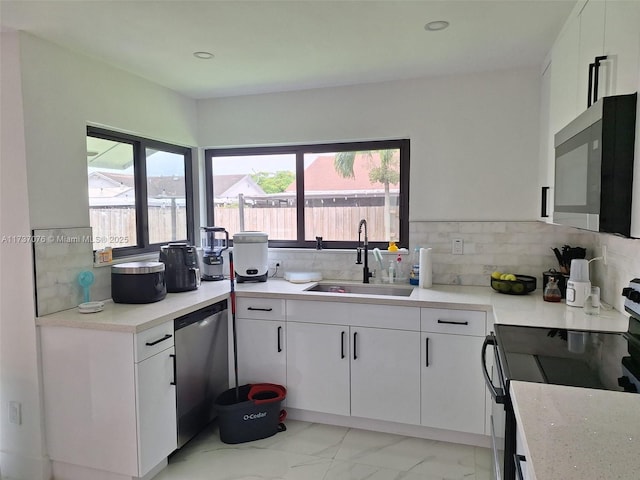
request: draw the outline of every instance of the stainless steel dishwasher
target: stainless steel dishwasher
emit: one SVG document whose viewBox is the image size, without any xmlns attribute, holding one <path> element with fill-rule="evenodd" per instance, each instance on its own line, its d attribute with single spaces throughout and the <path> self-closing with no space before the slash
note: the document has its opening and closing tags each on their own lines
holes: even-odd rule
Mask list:
<svg viewBox="0 0 640 480">
<path fill-rule="evenodd" d="M 177 443 L 180 448 L 215 418 L 214 402 L 218 395 L 229 388 L 228 375 L 228 316 L 227 299 L 181 317 L 174 320 L 175 342 L 175 372 L 177 411 Z"/>
</svg>

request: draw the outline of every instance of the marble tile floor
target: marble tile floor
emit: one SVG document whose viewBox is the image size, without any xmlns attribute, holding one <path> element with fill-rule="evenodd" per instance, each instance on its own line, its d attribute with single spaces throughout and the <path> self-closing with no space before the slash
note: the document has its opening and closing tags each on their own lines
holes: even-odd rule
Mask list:
<svg viewBox="0 0 640 480">
<path fill-rule="evenodd" d="M 489 449 L 342 427 L 288 420 L 286 431 L 266 439 L 234 445 L 225 444 L 220 441 L 217 428 L 214 423 L 172 456 L 167 467 L 152 480 L 160 480 L 345 480 L 490 480 L 491 453 Z"/>
</svg>

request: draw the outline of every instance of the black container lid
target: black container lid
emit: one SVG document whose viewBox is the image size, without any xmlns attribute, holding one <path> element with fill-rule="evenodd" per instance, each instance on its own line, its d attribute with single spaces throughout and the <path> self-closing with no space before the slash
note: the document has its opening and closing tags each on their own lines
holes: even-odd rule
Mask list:
<svg viewBox="0 0 640 480">
<path fill-rule="evenodd" d="M 145 274 L 161 272 L 165 271 L 165 264 L 161 262 L 147 261 L 142 261 L 138 262 L 132 262 L 124 263 L 112 266 L 112 274 L 127 274 L 131 275 L 138 274 Z"/>
</svg>

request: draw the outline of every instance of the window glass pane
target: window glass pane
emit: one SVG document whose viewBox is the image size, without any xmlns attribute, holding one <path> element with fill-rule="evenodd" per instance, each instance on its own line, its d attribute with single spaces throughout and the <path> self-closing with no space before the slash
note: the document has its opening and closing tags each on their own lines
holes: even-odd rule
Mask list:
<svg viewBox="0 0 640 480">
<path fill-rule="evenodd" d="M 270 240 L 296 240 L 297 236 L 295 154 L 271 154 L 267 155 L 237 156 L 214 156 L 212 160 L 215 226 L 225 227 L 230 235 L 242 231 L 261 231 L 267 233 Z"/>
<path fill-rule="evenodd" d="M 321 236 L 326 241 L 357 241 L 359 219 L 366 219 L 368 226 L 368 240 L 374 242 L 399 241 L 400 225 L 398 204 L 399 192 L 399 149 L 388 150 L 360 151 L 313 154 L 305 154 L 304 190 L 305 194 L 305 240 L 315 240 L 315 236 Z"/>
<path fill-rule="evenodd" d="M 87 141 L 88 182 L 90 215 L 90 223 L 93 233 L 93 247 L 95 251 L 109 245 L 114 248 L 137 245 L 136 229 L 135 189 L 133 167 L 134 152 L 132 144 L 119 142 L 88 136 Z"/>
<path fill-rule="evenodd" d="M 147 185 L 149 243 L 154 244 L 187 239 L 187 226 L 185 176 L 185 156 L 160 150 L 145 148 Z"/>
</svg>

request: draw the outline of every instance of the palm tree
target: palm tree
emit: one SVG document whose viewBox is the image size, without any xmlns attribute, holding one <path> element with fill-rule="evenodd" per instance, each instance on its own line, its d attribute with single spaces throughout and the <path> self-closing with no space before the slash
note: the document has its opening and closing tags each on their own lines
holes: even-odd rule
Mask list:
<svg viewBox="0 0 640 480">
<path fill-rule="evenodd" d="M 374 153 L 378 153 L 380 157 L 380 165 L 371 167 L 369 171 L 369 181 L 372 183 L 382 183 L 384 186 L 384 212 L 385 232 L 386 240 L 391 240 L 390 209 L 390 184 L 398 184 L 399 180 L 399 173 L 397 167 L 399 163 L 399 159 L 393 155 L 397 150 L 391 149 L 386 150 L 355 152 L 357 151 L 339 152 L 334 159 L 334 167 L 338 174 L 345 178 L 355 178 L 354 167 L 355 157 L 360 154 L 366 156 L 372 164 Z"/>
</svg>

